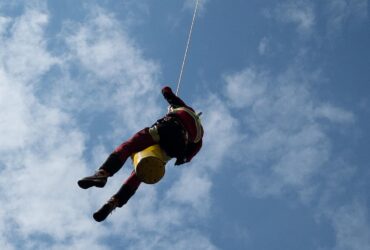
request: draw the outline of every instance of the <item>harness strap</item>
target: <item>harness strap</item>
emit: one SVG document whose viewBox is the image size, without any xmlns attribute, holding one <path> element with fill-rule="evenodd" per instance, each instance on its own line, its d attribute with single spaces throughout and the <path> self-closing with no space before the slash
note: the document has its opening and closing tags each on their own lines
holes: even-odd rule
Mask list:
<svg viewBox="0 0 370 250">
<path fill-rule="evenodd" d="M 194 120 L 196 127 L 196 138 L 194 139 L 194 143 L 196 143 L 200 141 L 202 137 L 202 128 L 201 121 L 199 115 L 198 115 L 190 109 L 185 107 L 177 107 L 179 108 L 174 108 L 172 109 L 170 114 L 172 113 L 176 113 L 180 111 L 183 111 L 190 115 Z"/>
<path fill-rule="evenodd" d="M 153 126 L 149 128 L 149 133 L 154 141 L 157 143 L 160 141 L 160 137 L 158 131 L 158 129 L 156 125 L 153 125 Z"/>
</svg>

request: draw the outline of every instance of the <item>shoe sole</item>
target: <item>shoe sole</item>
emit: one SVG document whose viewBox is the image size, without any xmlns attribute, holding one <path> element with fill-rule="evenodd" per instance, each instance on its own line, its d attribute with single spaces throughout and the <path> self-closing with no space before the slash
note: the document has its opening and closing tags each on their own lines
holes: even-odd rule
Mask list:
<svg viewBox="0 0 370 250">
<path fill-rule="evenodd" d="M 79 187 L 83 189 L 87 189 L 94 186 L 99 188 L 103 188 L 104 187 L 106 183 L 98 182 L 100 181 L 88 180 L 79 180 L 78 183 Z"/>
<path fill-rule="evenodd" d="M 107 216 L 103 218 L 102 216 L 96 213 L 94 213 L 93 216 L 94 220 L 98 222 L 100 222 L 104 221 L 107 217 Z"/>
</svg>

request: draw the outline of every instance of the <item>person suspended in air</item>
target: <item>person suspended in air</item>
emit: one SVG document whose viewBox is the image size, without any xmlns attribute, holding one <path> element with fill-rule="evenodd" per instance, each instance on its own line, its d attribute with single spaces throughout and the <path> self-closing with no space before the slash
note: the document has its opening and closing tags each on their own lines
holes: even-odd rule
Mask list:
<svg viewBox="0 0 370 250">
<path fill-rule="evenodd" d="M 128 157 L 149 147 L 158 144 L 168 157 L 172 158 L 176 158 L 175 165 L 181 165 L 191 161 L 194 156 L 198 153 L 202 146 L 202 140 L 204 131 L 198 115 L 193 108 L 187 105 L 184 101 L 174 94 L 170 87 L 163 87 L 162 94 L 169 104 L 168 113 L 162 118 L 158 120 L 151 127 L 147 127 L 139 131 L 128 140 L 119 145 L 109 156 L 99 169 L 92 175 L 79 180 L 78 184 L 83 190 L 94 186 L 101 188 L 105 186 L 108 178 L 112 176 L 121 169 Z M 110 213 L 117 207 L 122 207 L 135 193 L 142 182 L 137 173 L 134 169 L 130 176 L 123 184 L 117 193 L 112 196 L 98 211 L 93 214 L 93 218 L 99 222 L 105 220 Z"/>
</svg>

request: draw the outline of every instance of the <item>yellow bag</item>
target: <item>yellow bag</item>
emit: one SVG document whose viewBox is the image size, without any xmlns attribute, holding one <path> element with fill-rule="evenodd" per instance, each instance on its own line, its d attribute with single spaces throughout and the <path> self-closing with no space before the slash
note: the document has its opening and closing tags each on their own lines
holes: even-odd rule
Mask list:
<svg viewBox="0 0 370 250">
<path fill-rule="evenodd" d="M 165 173 L 165 166 L 167 162 L 171 159 L 161 148 L 158 144 L 156 144 L 145 149 L 139 152 L 135 153 L 131 156 L 135 170 L 136 174 L 141 181 L 147 184 L 152 184 L 156 183 L 161 180 Z"/>
</svg>

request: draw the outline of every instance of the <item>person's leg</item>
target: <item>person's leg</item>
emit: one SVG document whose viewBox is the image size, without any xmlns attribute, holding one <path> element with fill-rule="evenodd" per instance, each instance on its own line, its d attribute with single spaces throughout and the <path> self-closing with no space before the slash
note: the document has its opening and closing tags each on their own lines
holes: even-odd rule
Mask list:
<svg viewBox="0 0 370 250">
<path fill-rule="evenodd" d="M 85 189 L 93 186 L 100 187 L 104 187 L 107 181 L 107 178 L 114 175 L 115 173 L 119 171 L 129 156 L 136 152 L 138 152 L 156 143 L 153 139 L 149 132 L 149 128 L 145 128 L 137 133 L 128 140 L 117 147 L 111 155 L 107 159 L 95 174 L 91 176 L 86 177 L 78 181 L 78 184 L 80 187 Z"/>
<path fill-rule="evenodd" d="M 137 176 L 134 170 L 133 170 L 130 176 L 124 183 L 121 187 L 120 189 L 113 197 L 119 201 L 118 206 L 121 207 L 128 202 L 129 199 L 133 196 L 140 185 L 141 183 L 140 179 Z"/>
<path fill-rule="evenodd" d="M 117 207 L 121 207 L 128 202 L 128 201 L 135 193 L 139 186 L 140 186 L 141 182 L 138 178 L 135 173 L 135 171 L 133 171 L 130 176 L 121 187 L 118 192 L 109 199 L 98 211 L 93 214 L 93 218 L 98 222 L 100 222 L 106 219 L 109 214 Z"/>
<path fill-rule="evenodd" d="M 122 165 L 124 164 L 124 163 L 127 159 L 129 157 L 134 153 L 141 151 L 148 147 L 153 145 L 156 143 L 149 132 L 149 128 L 144 128 L 144 129 L 138 132 L 128 140 L 116 148 L 113 153 L 117 155 L 119 160 L 120 160 Z"/>
</svg>

